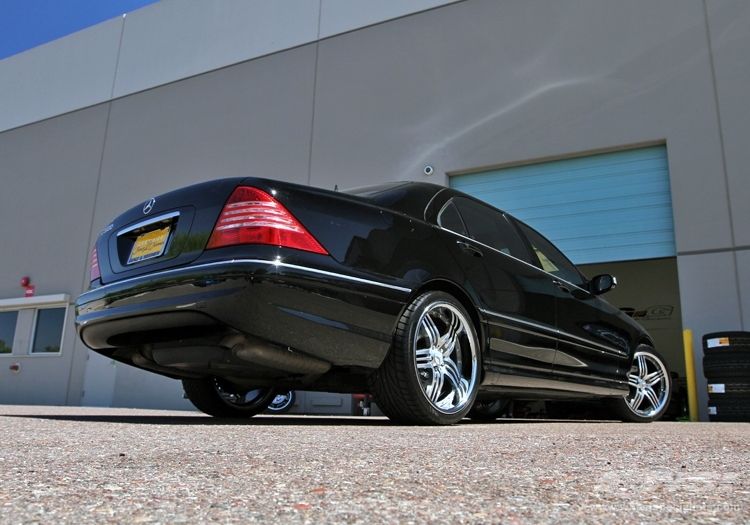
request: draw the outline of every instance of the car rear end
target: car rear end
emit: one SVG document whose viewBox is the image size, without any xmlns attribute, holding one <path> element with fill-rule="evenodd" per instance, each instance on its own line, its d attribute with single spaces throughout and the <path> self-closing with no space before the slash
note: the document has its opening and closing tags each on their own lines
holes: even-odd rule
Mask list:
<svg viewBox="0 0 750 525">
<path fill-rule="evenodd" d="M 135 206 L 113 220 L 100 234 L 91 257 L 91 288 L 78 299 L 76 326 L 85 345 L 109 357 L 171 377 L 190 377 L 211 374 L 236 377 L 279 378 L 290 374 L 289 367 L 274 368 L 274 362 L 249 366 L 225 343 L 246 335 L 335 366 L 377 367 L 387 351 L 395 321 L 413 286 L 407 277 L 379 275 L 344 264 L 341 246 L 360 229 L 384 224 L 380 212 L 357 197 L 264 179 L 238 178 L 211 181 L 161 195 Z"/>
</svg>

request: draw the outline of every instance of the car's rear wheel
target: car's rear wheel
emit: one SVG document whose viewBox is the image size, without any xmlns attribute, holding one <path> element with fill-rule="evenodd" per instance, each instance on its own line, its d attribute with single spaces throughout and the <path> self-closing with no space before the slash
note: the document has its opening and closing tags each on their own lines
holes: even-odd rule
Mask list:
<svg viewBox="0 0 750 525">
<path fill-rule="evenodd" d="M 466 416 L 473 406 L 478 387 L 480 366 L 480 351 L 475 329 L 468 312 L 454 297 L 444 292 L 432 291 L 420 296 L 408 306 L 398 323 L 393 344 L 380 368 L 370 378 L 370 384 L 381 410 L 391 419 L 400 422 L 415 424 L 452 424 Z"/>
<path fill-rule="evenodd" d="M 663 416 L 668 407 L 672 392 L 672 382 L 671 375 L 662 356 L 652 347 L 645 345 L 640 345 L 635 353 L 630 371 L 627 375 L 630 390 L 629 394 L 620 398 L 606 400 L 609 407 L 615 415 L 624 421 L 633 422 L 649 422 L 658 420 Z"/>
<path fill-rule="evenodd" d="M 273 388 L 253 389 L 242 388 L 215 377 L 207 377 L 199 379 L 182 379 L 183 387 L 188 398 L 196 408 L 205 413 L 215 417 L 228 418 L 249 418 L 265 410 L 274 399 L 276 392 Z"/>
</svg>

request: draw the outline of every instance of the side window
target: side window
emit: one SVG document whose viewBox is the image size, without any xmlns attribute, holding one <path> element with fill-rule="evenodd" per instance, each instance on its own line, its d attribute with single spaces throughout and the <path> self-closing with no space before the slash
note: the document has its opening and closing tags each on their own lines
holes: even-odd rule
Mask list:
<svg viewBox="0 0 750 525">
<path fill-rule="evenodd" d="M 70 297 L 66 294 L 26 298 L 0 299 L 0 357 L 38 355 L 59 356 L 61 351 L 69 301 Z"/>
<path fill-rule="evenodd" d="M 438 223 L 441 227 L 459 234 L 468 237 L 465 227 L 453 201 L 451 199 L 443 208 L 440 212 L 437 219 Z"/>
<path fill-rule="evenodd" d="M 538 264 L 542 269 L 571 283 L 582 287 L 586 282 L 576 267 L 549 241 L 540 234 L 528 226 L 516 220 L 517 226 L 527 238 L 532 249 L 535 255 L 538 260 Z"/>
<path fill-rule="evenodd" d="M 467 228 L 470 237 L 484 244 L 513 257 L 529 262 L 528 254 L 518 234 L 502 212 L 491 207 L 475 201 L 461 197 L 457 197 L 453 199 Z"/>
<path fill-rule="evenodd" d="M 33 342 L 31 346 L 31 353 L 59 353 L 62 338 L 65 316 L 65 308 L 46 308 L 37 310 L 33 334 Z"/>
<path fill-rule="evenodd" d="M 8 354 L 12 353 L 12 350 L 18 315 L 18 311 L 4 311 L 0 313 L 0 354 Z"/>
</svg>

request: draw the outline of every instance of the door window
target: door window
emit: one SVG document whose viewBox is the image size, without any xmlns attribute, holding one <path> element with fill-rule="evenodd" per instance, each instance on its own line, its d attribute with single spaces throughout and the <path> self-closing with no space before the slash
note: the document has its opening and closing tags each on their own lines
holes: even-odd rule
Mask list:
<svg viewBox="0 0 750 525">
<path fill-rule="evenodd" d="M 451 200 L 443 207 L 438 216 L 438 223 L 441 227 L 459 234 L 468 237 L 464 224 L 453 201 Z"/>
<path fill-rule="evenodd" d="M 506 254 L 515 257 L 529 263 L 528 255 L 519 236 L 502 212 L 479 202 L 461 197 L 457 197 L 453 199 L 468 230 L 469 236 L 479 242 Z"/>
<path fill-rule="evenodd" d="M 536 259 L 535 263 L 547 272 L 577 286 L 584 286 L 585 280 L 575 266 L 549 241 L 540 234 L 525 224 L 518 221 L 516 223 L 522 233 L 527 237 L 530 246 Z"/>
</svg>

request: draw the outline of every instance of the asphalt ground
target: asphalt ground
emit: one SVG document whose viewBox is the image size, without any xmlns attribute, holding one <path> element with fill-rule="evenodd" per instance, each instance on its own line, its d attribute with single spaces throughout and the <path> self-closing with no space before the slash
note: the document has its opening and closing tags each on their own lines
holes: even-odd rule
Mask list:
<svg viewBox="0 0 750 525">
<path fill-rule="evenodd" d="M 0 406 L 0 523 L 393 523 L 750 523 L 750 423 L 664 423 L 644 424 L 502 420 L 490 424 L 466 422 L 448 427 L 413 427 L 393 425 L 384 418 L 350 418 L 311 416 L 262 416 L 239 422 L 219 420 L 189 412 L 64 407 Z"/>
</svg>

